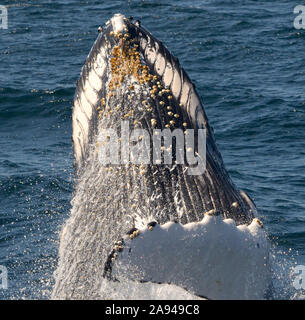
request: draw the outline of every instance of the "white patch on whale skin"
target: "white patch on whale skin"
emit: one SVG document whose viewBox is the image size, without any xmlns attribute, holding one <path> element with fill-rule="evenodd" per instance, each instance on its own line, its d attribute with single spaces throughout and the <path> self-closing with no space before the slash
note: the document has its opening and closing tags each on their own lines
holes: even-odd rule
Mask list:
<svg viewBox="0 0 305 320">
<path fill-rule="evenodd" d="M 103 85 L 103 83 L 96 73 L 95 71 L 91 70 L 91 72 L 89 74 L 88 78 L 89 82 L 92 87 L 93 88 L 98 92 L 102 89 Z"/>
<path fill-rule="evenodd" d="M 155 63 L 155 71 L 160 75 L 158 76 L 162 76 L 166 65 L 166 62 L 164 57 L 160 52 L 157 57 L 157 59 Z"/>
<path fill-rule="evenodd" d="M 185 106 L 188 100 L 189 92 L 191 90 L 192 86 L 192 84 L 187 81 L 183 81 L 182 90 L 180 99 L 180 103 L 184 106 Z"/>
<path fill-rule="evenodd" d="M 204 118 L 202 110 L 201 103 L 194 89 L 192 87 L 190 94 L 188 103 L 187 107 L 187 111 L 193 124 L 193 126 L 198 128 L 198 124 L 200 124 L 201 123 L 197 123 L 198 115 L 198 114 L 202 113 L 202 115 L 200 118 L 202 121 Z"/>
<path fill-rule="evenodd" d="M 95 71 L 98 76 L 103 77 L 106 69 L 107 64 L 105 60 L 106 55 L 106 51 L 105 48 L 101 48 L 99 55 L 98 53 L 95 60 L 93 63 L 93 67 Z"/>
<path fill-rule="evenodd" d="M 99 99 L 97 92 L 93 89 L 88 80 L 87 78 L 86 81 L 84 85 L 83 89 L 85 92 L 86 97 L 89 102 L 94 106 L 96 105 Z M 92 108 L 91 109 L 92 111 Z"/>
<path fill-rule="evenodd" d="M 221 216 L 205 216 L 202 221 L 182 225 L 178 223 L 169 222 L 161 226 L 157 224 L 151 231 L 146 228 L 140 230 L 140 234 L 132 240 L 126 239 L 124 249 L 120 254 L 112 267 L 112 276 L 123 282 L 127 279 L 150 281 L 160 283 L 170 283 L 187 289 L 190 293 L 214 299 L 263 299 L 268 283 L 269 272 L 268 259 L 269 245 L 264 231 L 255 220 L 249 225 L 236 226 L 235 222 L 231 219 L 222 220 Z"/>
<path fill-rule="evenodd" d="M 91 119 L 93 111 L 92 108 L 92 106 L 88 101 L 84 92 L 83 90 L 80 95 L 80 102 L 82 109 L 85 113 L 87 115 L 88 119 Z"/>
<path fill-rule="evenodd" d="M 78 112 L 74 112 L 73 117 L 72 117 L 74 122 L 78 122 L 76 123 L 81 125 L 80 129 L 79 127 L 78 130 L 78 131 L 77 137 L 85 139 L 86 140 L 82 143 L 86 143 L 87 141 L 88 134 L 89 130 L 89 125 L 88 120 L 84 113 L 78 108 L 76 108 L 75 111 L 78 109 L 80 111 Z M 79 131 L 82 132 L 83 135 L 81 135 L 80 136 Z"/>
<path fill-rule="evenodd" d="M 171 87 L 172 92 L 175 98 L 178 99 L 179 96 L 181 91 L 181 79 L 179 74 L 179 70 L 175 69 L 174 72 L 174 78 Z"/>
<path fill-rule="evenodd" d="M 146 60 L 148 63 L 153 64 L 154 64 L 157 58 L 157 49 L 154 45 L 150 44 L 148 45 L 147 46 L 145 52 Z M 155 45 L 158 46 L 157 42 Z"/>
<path fill-rule="evenodd" d="M 73 136 L 74 147 L 74 151 L 75 159 L 77 162 L 81 161 L 81 146 L 80 142 L 77 137 L 76 140 Z"/>
<path fill-rule="evenodd" d="M 140 43 L 140 47 L 143 52 L 146 48 L 147 44 L 147 40 L 145 38 L 141 38 Z"/>
<path fill-rule="evenodd" d="M 73 131 L 73 136 L 72 134 L 74 145 L 74 154 L 77 162 L 81 160 L 83 146 L 88 143 L 88 135 L 89 125 L 88 120 L 86 116 L 82 110 L 79 103 L 78 99 L 76 99 L 74 103 L 74 110 L 72 115 Z"/>
<path fill-rule="evenodd" d="M 123 32 L 124 30 L 125 23 L 124 20 L 125 19 L 124 15 L 120 14 L 115 14 L 113 18 L 110 20 L 112 24 L 113 30 L 115 32 Z"/>
<path fill-rule="evenodd" d="M 163 76 L 163 80 L 164 84 L 166 87 L 170 86 L 171 83 L 173 78 L 173 69 L 172 64 L 168 61 L 167 60 L 166 68 Z"/>
</svg>

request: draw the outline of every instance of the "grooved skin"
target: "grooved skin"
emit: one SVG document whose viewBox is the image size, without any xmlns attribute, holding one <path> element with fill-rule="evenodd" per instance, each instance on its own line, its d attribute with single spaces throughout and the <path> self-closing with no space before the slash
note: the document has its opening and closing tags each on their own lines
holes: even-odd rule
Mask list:
<svg viewBox="0 0 305 320">
<path fill-rule="evenodd" d="M 189 128 L 206 128 L 206 172 L 199 176 L 192 176 L 187 174 L 184 166 L 151 165 L 144 167 L 142 176 L 139 167 L 131 164 L 119 166 L 112 171 L 107 171 L 98 160 L 95 146 L 101 129 L 109 127 L 120 130 L 120 119 L 131 109 L 135 110 L 134 118 L 139 119 L 140 128 L 147 129 L 152 135 L 151 118 L 157 119 L 157 128 L 164 129 L 170 118 L 159 104 L 159 96 L 152 104 L 152 113 L 142 113 L 137 109 L 147 88 L 140 88 L 140 99 L 128 99 L 128 94 L 123 90 L 109 102 L 113 111 L 116 105 L 121 107 L 108 118 L 98 119 L 97 108 L 108 93 L 107 86 L 111 77 L 110 64 L 111 51 L 118 41 L 109 33 L 113 30 L 111 23 L 99 35 L 88 56 L 77 84 L 73 112 L 73 136 L 75 160 L 76 182 L 75 192 L 72 204 L 71 216 L 64 226 L 61 238 L 59 267 L 57 271 L 56 282 L 52 297 L 64 299 L 84 299 L 107 298 L 107 294 L 100 291 L 104 265 L 114 242 L 140 221 L 148 222 L 153 221 L 162 224 L 170 220 L 176 220 L 183 224 L 201 220 L 205 211 L 216 209 L 226 218 L 232 218 L 239 224 L 249 223 L 254 218 L 250 206 L 241 195 L 231 180 L 225 168 L 206 115 L 194 86 L 176 58 L 172 56 L 165 46 L 142 27 L 138 27 L 126 21 L 128 32 L 138 45 L 143 59 L 148 66 L 150 73 L 158 75 L 163 84 L 168 86 L 173 97 L 172 101 L 166 100 L 166 105 L 171 105 L 174 113 L 181 115 L 176 121 L 178 127 L 182 127 L 182 123 L 186 122 Z M 232 207 L 233 202 L 239 202 L 239 207 Z"/>
</svg>

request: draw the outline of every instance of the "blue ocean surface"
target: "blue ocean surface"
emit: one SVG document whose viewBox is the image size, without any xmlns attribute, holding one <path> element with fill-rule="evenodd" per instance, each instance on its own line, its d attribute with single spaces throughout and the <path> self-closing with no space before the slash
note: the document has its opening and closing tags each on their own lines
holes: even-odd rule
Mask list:
<svg viewBox="0 0 305 320">
<path fill-rule="evenodd" d="M 238 187 L 246 191 L 254 200 L 273 247 L 272 254 L 274 261 L 274 299 L 299 299 L 304 297 L 302 290 L 293 287 L 292 266 L 305 264 L 305 57 L 304 52 L 305 30 L 294 28 L 294 7 L 302 3 L 290 0 L 274 1 L 229 0 L 105 1 L 42 0 L 30 1 L 0 1 L 0 5 L 6 6 L 8 11 L 8 29 L 0 29 L 0 264 L 8 269 L 8 290 L 0 289 L 0 299 L 49 299 L 54 282 L 53 275 L 58 259 L 59 233 L 63 222 L 68 218 L 73 190 L 73 156 L 71 139 L 72 105 L 76 82 L 85 59 L 97 35 L 97 29 L 116 13 L 122 13 L 140 20 L 143 26 L 164 43 L 178 59 L 195 84 L 204 104 L 210 123 L 214 128 L 217 142 L 227 168 Z"/>
</svg>

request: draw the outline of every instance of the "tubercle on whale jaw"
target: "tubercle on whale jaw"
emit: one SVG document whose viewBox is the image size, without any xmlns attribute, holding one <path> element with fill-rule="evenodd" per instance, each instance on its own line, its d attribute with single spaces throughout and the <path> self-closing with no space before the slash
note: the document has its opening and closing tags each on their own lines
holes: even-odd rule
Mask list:
<svg viewBox="0 0 305 320">
<path fill-rule="evenodd" d="M 212 209 L 204 213 L 203 216 L 214 216 L 214 217 L 222 215 L 220 211 L 215 209 Z M 263 222 L 259 219 L 255 217 L 252 221 L 247 224 L 249 225 L 253 223 L 253 222 L 257 223 L 260 227 L 261 228 L 265 227 L 264 226 Z M 231 203 L 233 207 L 238 208 L 238 202 Z"/>
</svg>

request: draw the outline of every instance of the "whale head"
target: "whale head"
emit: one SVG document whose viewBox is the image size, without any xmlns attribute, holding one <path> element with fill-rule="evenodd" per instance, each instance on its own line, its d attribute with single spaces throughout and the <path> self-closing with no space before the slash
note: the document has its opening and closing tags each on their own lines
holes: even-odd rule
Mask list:
<svg viewBox="0 0 305 320">
<path fill-rule="evenodd" d="M 266 288 L 266 277 L 268 244 L 253 202 L 245 192 L 237 189 L 226 170 L 211 127 L 196 88 L 183 68 L 162 42 L 152 36 L 138 21 L 134 22 L 123 15 L 117 13 L 104 26 L 99 28 L 99 34 L 86 60 L 77 83 L 72 118 L 76 182 L 71 214 L 62 231 L 59 264 L 53 298 L 107 297 L 108 282 L 124 283 L 131 282 L 176 285 L 200 297 L 219 298 L 237 297 L 256 298 L 262 296 Z"/>
</svg>

